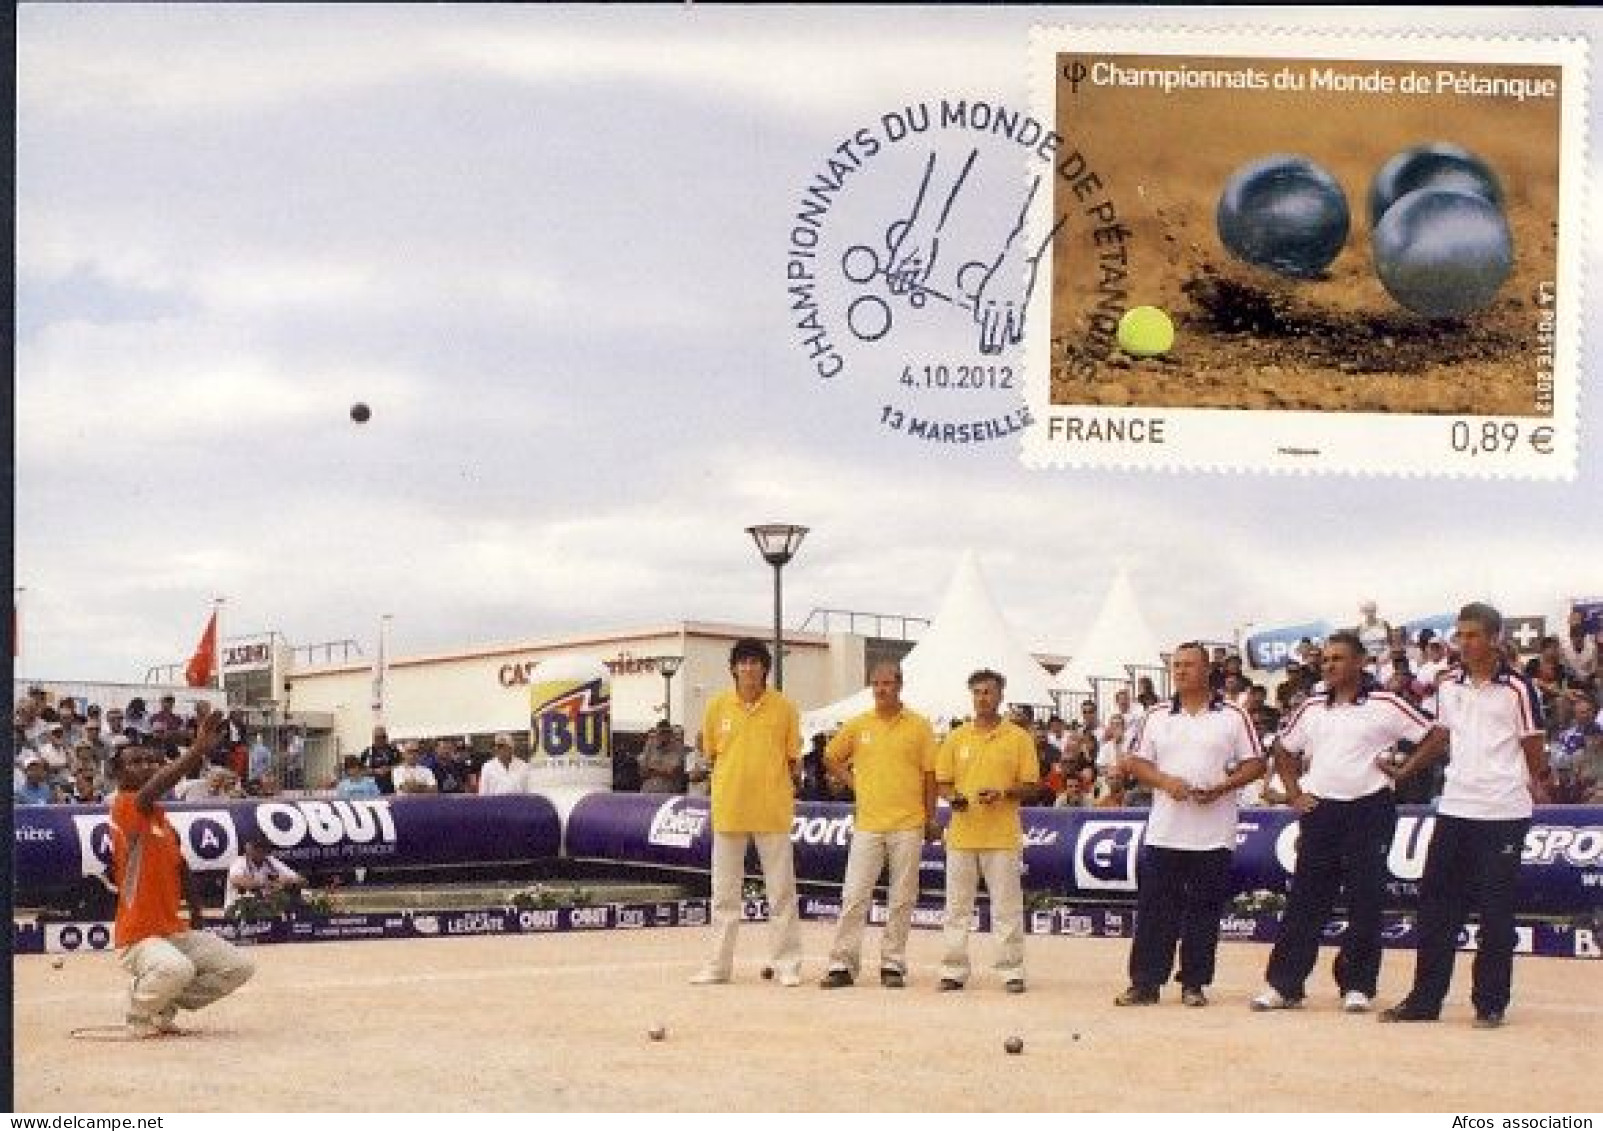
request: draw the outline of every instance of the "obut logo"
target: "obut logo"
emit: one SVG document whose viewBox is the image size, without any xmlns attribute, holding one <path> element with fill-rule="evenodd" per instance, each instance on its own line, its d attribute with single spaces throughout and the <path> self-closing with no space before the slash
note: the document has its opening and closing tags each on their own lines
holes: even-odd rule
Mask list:
<svg viewBox="0 0 1603 1131">
<path fill-rule="evenodd" d="M 331 801 L 268 802 L 257 805 L 255 814 L 257 825 L 263 836 L 276 847 L 286 849 L 297 848 L 309 840 L 317 845 L 328 846 L 346 842 L 358 844 L 393 843 L 398 839 L 389 800 L 337 800 Z"/>
<path fill-rule="evenodd" d="M 532 720 L 536 738 L 534 756 L 551 759 L 599 759 L 610 751 L 611 701 L 602 680 L 596 679 L 572 687 L 557 696 L 533 705 Z"/>
</svg>

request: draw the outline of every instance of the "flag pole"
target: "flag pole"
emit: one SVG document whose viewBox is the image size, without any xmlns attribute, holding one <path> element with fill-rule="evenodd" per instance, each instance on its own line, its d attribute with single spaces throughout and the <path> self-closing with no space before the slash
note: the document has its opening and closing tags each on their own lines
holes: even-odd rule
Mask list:
<svg viewBox="0 0 1603 1131">
<path fill-rule="evenodd" d="M 214 606 L 215 630 L 213 636 L 213 660 L 217 690 L 223 693 L 221 706 L 225 713 L 228 705 L 222 667 L 222 611 L 226 598 L 219 596 L 213 598 Z"/>
</svg>

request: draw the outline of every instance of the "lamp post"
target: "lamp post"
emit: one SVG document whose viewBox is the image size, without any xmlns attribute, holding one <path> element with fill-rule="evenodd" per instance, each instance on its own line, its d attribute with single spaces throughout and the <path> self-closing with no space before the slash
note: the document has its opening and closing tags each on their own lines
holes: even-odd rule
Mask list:
<svg viewBox="0 0 1603 1131">
<path fill-rule="evenodd" d="M 783 690 L 782 595 L 782 568 L 793 558 L 809 528 L 790 524 L 765 524 L 748 527 L 747 531 L 752 537 L 765 561 L 774 567 L 774 685 L 777 690 Z"/>
<path fill-rule="evenodd" d="M 684 656 L 657 656 L 654 661 L 657 668 L 663 677 L 665 686 L 664 701 L 664 721 L 671 726 L 671 681 L 684 662 Z"/>
</svg>

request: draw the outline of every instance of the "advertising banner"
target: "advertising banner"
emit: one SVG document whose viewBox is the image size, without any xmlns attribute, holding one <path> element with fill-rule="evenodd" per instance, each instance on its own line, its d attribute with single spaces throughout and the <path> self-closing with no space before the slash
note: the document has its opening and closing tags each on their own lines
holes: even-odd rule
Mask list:
<svg viewBox="0 0 1603 1131">
<path fill-rule="evenodd" d="M 327 799 L 239 800 L 219 804 L 179 803 L 165 806 L 193 872 L 226 871 L 251 833 L 260 832 L 280 859 L 308 876 L 354 868 L 413 869 L 453 865 L 506 863 L 555 858 L 560 850 L 560 822 L 553 804 L 541 796 L 395 797 L 345 800 Z M 83 878 L 105 872 L 112 860 L 106 806 L 41 806 L 16 808 L 14 865 L 18 901 L 25 902 L 43 890 L 71 886 Z"/>
<path fill-rule="evenodd" d="M 1305 637 L 1318 645 L 1332 632 L 1329 623 L 1322 620 L 1262 631 L 1249 636 L 1244 644 L 1245 660 L 1250 667 L 1263 671 L 1277 671 L 1283 669 L 1289 660 L 1295 658 L 1298 646 Z"/>
<path fill-rule="evenodd" d="M 1025 813 L 1024 887 L 1078 899 L 1132 902 L 1137 892 L 1136 867 L 1148 812 L 1141 809 L 1026 809 Z M 711 829 L 707 798 L 600 793 L 583 799 L 572 812 L 566 836 L 571 857 L 634 863 L 705 872 L 710 862 Z M 1526 840 L 1520 878 L 1521 912 L 1567 914 L 1603 907 L 1603 808 L 1578 806 L 1540 807 Z M 1248 809 L 1241 813 L 1231 877 L 1233 893 L 1266 890 L 1283 893 L 1295 864 L 1297 815 L 1286 809 Z M 797 877 L 805 881 L 840 883 L 853 824 L 849 805 L 801 801 L 792 825 Z M 1401 908 L 1414 905 L 1435 817 L 1426 807 L 1403 807 L 1389 856 L 1388 901 Z M 924 891 L 941 889 L 945 856 L 940 845 L 926 845 L 921 870 Z M 748 871 L 757 873 L 754 854 L 748 857 Z"/>
</svg>

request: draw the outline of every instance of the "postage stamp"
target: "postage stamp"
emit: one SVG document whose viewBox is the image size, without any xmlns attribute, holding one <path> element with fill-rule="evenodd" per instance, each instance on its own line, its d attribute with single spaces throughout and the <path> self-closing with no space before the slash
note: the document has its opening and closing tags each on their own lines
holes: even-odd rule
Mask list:
<svg viewBox="0 0 1603 1131">
<path fill-rule="evenodd" d="M 1587 59 L 1585 40 L 1126 31 L 1056 28 L 1031 35 L 1032 112 L 1060 135 L 1050 192 L 1037 193 L 1029 229 L 1051 262 L 1030 298 L 1026 339 L 1026 465 L 1574 478 L 1578 443 Z"/>
</svg>

